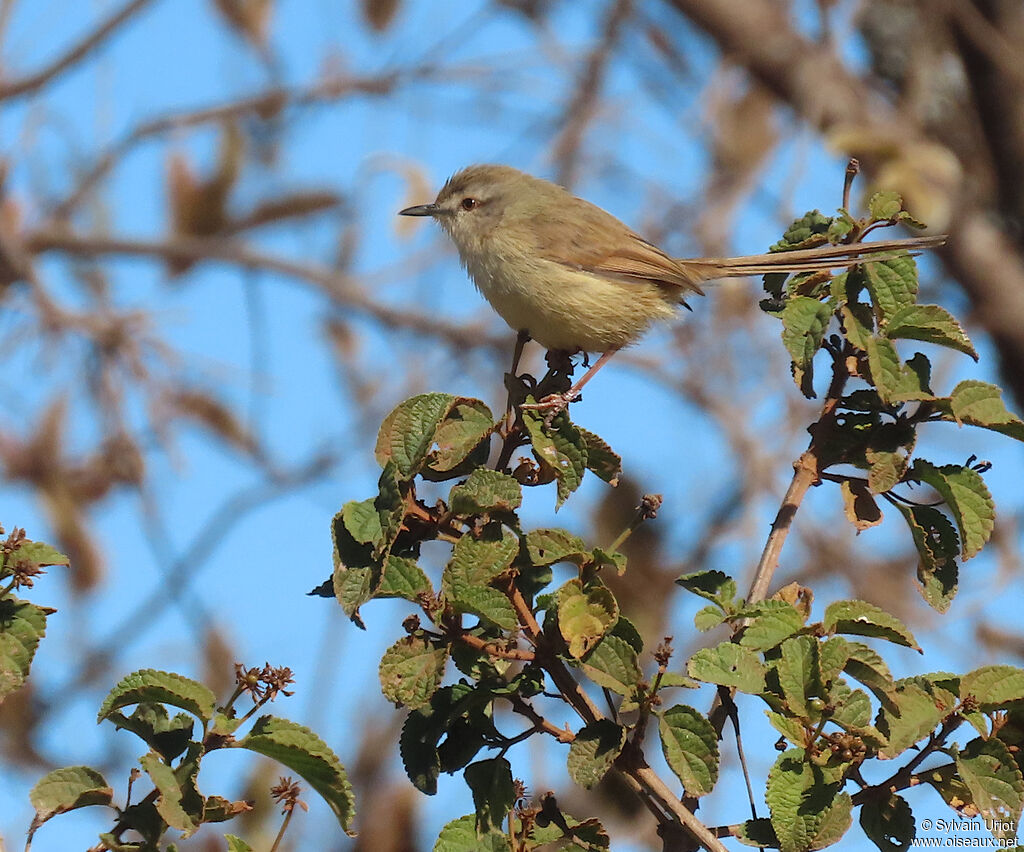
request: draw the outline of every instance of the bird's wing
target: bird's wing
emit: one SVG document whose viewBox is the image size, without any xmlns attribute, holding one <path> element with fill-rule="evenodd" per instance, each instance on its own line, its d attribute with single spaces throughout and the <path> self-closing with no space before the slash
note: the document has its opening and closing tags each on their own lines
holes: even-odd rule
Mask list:
<svg viewBox="0 0 1024 852">
<path fill-rule="evenodd" d="M 652 283 L 687 292 L 702 293 L 697 283 L 701 279 L 694 271 L 683 266 L 660 249 L 633 232 L 611 214 L 581 199 L 574 199 L 572 217 L 544 212 L 533 216 L 532 231 L 537 237 L 536 254 L 548 260 L 628 284 Z"/>
</svg>

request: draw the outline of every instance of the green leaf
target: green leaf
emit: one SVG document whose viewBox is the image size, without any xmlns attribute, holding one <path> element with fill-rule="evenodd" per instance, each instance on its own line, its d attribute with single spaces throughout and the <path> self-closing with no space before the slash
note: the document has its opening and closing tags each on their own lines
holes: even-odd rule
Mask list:
<svg viewBox="0 0 1024 852">
<path fill-rule="evenodd" d="M 387 415 L 379 430 L 375 451 L 376 459 L 382 467 L 390 460 L 394 461 L 401 479 L 410 479 L 420 470 L 436 440 L 439 426 L 449 413 L 457 398 L 449 394 L 439 393 L 430 393 L 415 396 L 402 402 Z"/>
<path fill-rule="evenodd" d="M 142 702 L 157 703 L 173 706 L 191 713 L 202 721 L 205 726 L 212 719 L 215 709 L 216 698 L 211 690 L 202 684 L 178 674 L 150 669 L 143 669 L 126 676 L 109 693 L 102 704 L 96 721 L 103 721 L 115 710 Z"/>
<path fill-rule="evenodd" d="M 627 618 L 621 614 L 612 628 L 609 635 L 615 636 L 623 640 L 639 655 L 643 650 L 644 644 L 643 639 L 636 626 Z"/>
<path fill-rule="evenodd" d="M 687 670 L 689 675 L 696 680 L 736 688 L 743 693 L 758 694 L 764 690 L 765 668 L 756 653 L 733 643 L 726 641 L 714 647 L 699 650 L 688 661 Z"/>
<path fill-rule="evenodd" d="M 887 799 L 870 798 L 862 804 L 859 816 L 860 825 L 867 836 L 882 852 L 905 852 L 916 836 L 916 826 L 910 805 L 901 797 L 892 792 Z"/>
<path fill-rule="evenodd" d="M 496 834 L 489 834 L 481 838 L 477 835 L 475 815 L 466 815 L 446 824 L 441 831 L 433 848 L 433 852 L 510 852 L 510 847 L 507 839 L 504 835 Z"/>
<path fill-rule="evenodd" d="M 515 535 L 497 525 L 490 525 L 476 538 L 469 534 L 463 535 L 455 545 L 452 557 L 442 576 L 442 591 L 458 610 L 474 614 L 506 630 L 513 630 L 518 623 L 515 611 L 506 594 L 487 585 L 507 573 L 519 550 L 519 541 Z"/>
<path fill-rule="evenodd" d="M 719 757 L 717 733 L 709 720 L 695 709 L 686 705 L 674 705 L 659 716 L 659 728 L 663 752 L 667 763 L 682 783 L 687 795 L 699 797 L 711 792 L 718 779 Z"/>
<path fill-rule="evenodd" d="M 577 659 L 583 657 L 615 623 L 619 614 L 618 604 L 610 590 L 595 579 L 584 585 L 577 579 L 572 579 L 563 585 L 556 594 L 559 629 L 568 646 L 570 654 Z"/>
<path fill-rule="evenodd" d="M 891 319 L 900 309 L 915 304 L 918 288 L 916 264 L 913 257 L 908 254 L 884 260 L 877 260 L 863 263 L 862 269 L 880 326 L 884 328 Z"/>
<path fill-rule="evenodd" d="M 43 776 L 33 787 L 29 794 L 30 801 L 35 811 L 35 821 L 40 824 L 56 815 L 80 808 L 95 805 L 110 805 L 113 797 L 113 791 L 99 772 L 87 766 L 78 765 L 56 769 Z"/>
<path fill-rule="evenodd" d="M 628 695 L 634 690 L 642 675 L 638 660 L 637 651 L 624 639 L 616 635 L 609 634 L 604 636 L 588 654 L 582 658 L 581 667 L 584 673 L 595 683 L 620 695 Z"/>
<path fill-rule="evenodd" d="M 818 644 L 818 677 L 825 690 L 841 674 L 850 657 L 852 643 L 838 636 L 833 636 Z"/>
<path fill-rule="evenodd" d="M 694 624 L 697 629 L 702 632 L 706 632 L 718 626 L 725 620 L 726 616 L 724 612 L 717 606 L 709 605 L 700 609 L 694 616 Z"/>
<path fill-rule="evenodd" d="M 868 488 L 871 494 L 880 494 L 890 491 L 901 481 L 909 465 L 910 449 L 892 450 L 866 449 L 865 454 L 865 461 L 869 464 L 868 475 Z"/>
<path fill-rule="evenodd" d="M 248 735 L 238 742 L 238 746 L 273 759 L 300 775 L 323 798 L 347 834 L 355 813 L 354 796 L 344 768 L 335 753 L 310 729 L 287 720 L 267 715 L 258 718 Z"/>
<path fill-rule="evenodd" d="M 607 773 L 620 753 L 626 741 L 626 729 L 608 719 L 603 719 L 580 728 L 570 747 L 566 765 L 571 779 L 585 789 L 592 789 Z"/>
<path fill-rule="evenodd" d="M 903 209 L 903 200 L 899 193 L 892 191 L 886 190 L 874 193 L 868 201 L 869 214 L 873 220 L 882 221 L 895 220 Z"/>
<path fill-rule="evenodd" d="M 918 588 L 927 603 L 938 612 L 946 612 L 958 590 L 958 567 L 956 559 L 960 552 L 959 537 L 951 521 L 939 510 L 931 506 L 907 505 L 896 501 L 896 506 L 908 524 L 919 556 L 919 563 L 917 571 Z"/>
<path fill-rule="evenodd" d="M 478 468 L 472 472 L 466 481 L 453 487 L 448 504 L 452 512 L 459 515 L 475 515 L 489 512 L 512 511 L 518 508 L 522 501 L 522 488 L 519 482 L 509 475 L 485 468 Z"/>
<path fill-rule="evenodd" d="M 426 704 L 437 689 L 443 676 L 448 656 L 447 645 L 438 646 L 419 636 L 406 636 L 394 643 L 382 657 L 379 667 L 379 677 L 383 694 L 391 701 L 415 709 Z"/>
<path fill-rule="evenodd" d="M 827 607 L 822 624 L 824 631 L 829 634 L 862 635 L 881 639 L 921 651 L 911 632 L 899 619 L 878 607 L 863 601 L 855 600 L 845 600 L 832 603 Z"/>
<path fill-rule="evenodd" d="M 771 725 L 785 738 L 794 745 L 803 748 L 807 746 L 808 735 L 801 722 L 796 719 L 766 709 L 765 713 Z"/>
<path fill-rule="evenodd" d="M 874 319 L 869 306 L 859 303 L 843 304 L 840 310 L 840 319 L 847 338 L 851 344 L 862 351 L 867 351 L 869 343 L 874 337 Z"/>
<path fill-rule="evenodd" d="M 765 600 L 742 610 L 742 615 L 750 620 L 739 638 L 739 643 L 743 646 L 754 650 L 765 651 L 777 646 L 786 639 L 803 628 L 805 619 L 798 609 L 790 603 L 782 600 Z"/>
<path fill-rule="evenodd" d="M 815 640 L 809 636 L 795 636 L 783 642 L 781 646 L 781 654 L 776 666 L 779 683 L 790 712 L 797 716 L 807 718 L 810 714 L 806 699 L 814 690 L 815 660 Z"/>
<path fill-rule="evenodd" d="M 832 308 L 829 304 L 807 296 L 794 296 L 788 300 L 781 314 L 783 324 L 782 340 L 792 360 L 801 370 L 806 371 L 821 346 L 832 316 Z"/>
<path fill-rule="evenodd" d="M 951 512 L 959 530 L 961 539 L 961 557 L 965 560 L 977 554 L 988 540 L 994 527 L 994 504 L 987 488 L 979 473 L 969 467 L 957 465 L 937 466 L 918 458 L 907 474 L 907 478 L 928 484 L 937 491 Z"/>
<path fill-rule="evenodd" d="M 930 734 L 943 720 L 945 713 L 928 692 L 917 683 L 900 683 L 891 695 L 891 706 L 884 706 L 880 709 L 875 725 L 888 740 L 888 744 L 878 754 L 883 759 L 892 759 Z"/>
<path fill-rule="evenodd" d="M 979 738 L 973 740 L 962 750 L 953 749 L 959 775 L 970 791 L 974 803 L 995 837 L 1009 841 L 1015 838 L 1017 826 L 1024 808 L 1024 779 L 1021 772 L 1004 742 L 996 737 L 985 740 Z"/>
<path fill-rule="evenodd" d="M 531 563 L 535 566 L 546 566 L 565 561 L 581 566 L 589 562 L 590 554 L 582 539 L 562 529 L 552 528 L 544 528 L 531 531 L 527 534 L 526 541 Z"/>
<path fill-rule="evenodd" d="M 139 737 L 168 763 L 184 752 L 188 746 L 194 728 L 195 720 L 188 714 L 180 713 L 171 718 L 162 704 L 143 702 L 138 704 L 131 716 L 125 716 L 116 710 L 107 717 L 119 729 L 125 729 Z"/>
<path fill-rule="evenodd" d="M 423 595 L 433 593 L 432 584 L 427 576 L 414 559 L 403 557 L 398 557 L 392 554 L 388 556 L 380 585 L 376 591 L 375 598 L 401 598 L 415 602 Z"/>
<path fill-rule="evenodd" d="M 621 457 L 599 436 L 581 427 L 577 427 L 586 444 L 587 452 L 586 467 L 602 480 L 614 486 L 618 484 L 622 469 Z"/>
<path fill-rule="evenodd" d="M 504 757 L 475 762 L 466 767 L 464 777 L 472 793 L 476 815 L 476 829 L 478 836 L 483 837 L 489 834 L 503 834 L 502 824 L 513 806 L 516 796 L 509 762 Z"/>
<path fill-rule="evenodd" d="M 223 836 L 227 844 L 227 852 L 252 852 L 252 847 L 243 840 L 234 835 L 227 834 Z"/>
<path fill-rule="evenodd" d="M 381 538 L 374 548 L 375 564 L 389 553 L 400 530 L 405 514 L 405 500 L 398 479 L 398 470 L 393 460 L 389 460 L 384 466 L 378 482 L 379 494 L 374 500 L 374 506 L 379 516 L 381 531 Z"/>
<path fill-rule="evenodd" d="M 199 803 L 200 813 L 196 813 L 187 801 L 188 794 L 171 767 L 164 763 L 156 753 L 150 752 L 140 758 L 139 762 L 150 778 L 158 793 L 156 804 L 157 811 L 170 827 L 181 831 L 184 837 L 190 836 L 197 831 L 201 823 L 201 799 Z"/>
<path fill-rule="evenodd" d="M 934 400 L 934 395 L 929 386 L 930 376 L 930 365 L 927 359 L 919 353 L 903 364 L 893 344 L 885 338 L 873 336 L 866 340 L 866 350 L 871 378 L 881 399 L 887 404 L 911 401 Z"/>
<path fill-rule="evenodd" d="M 476 399 L 457 397 L 434 434 L 434 444 L 438 448 L 429 453 L 425 466 L 420 472 L 424 477 L 430 480 L 448 478 L 467 465 L 476 462 L 483 465 L 486 461 L 488 445 L 485 440 L 495 429 L 494 417 L 489 408 L 481 401 Z"/>
<path fill-rule="evenodd" d="M 960 382 L 954 389 L 949 399 L 952 416 L 957 422 L 980 427 L 1001 433 L 1020 441 L 1024 441 L 1024 421 L 1006 409 L 1002 399 L 1002 390 L 997 386 L 977 380 L 966 380 Z"/>
<path fill-rule="evenodd" d="M 791 224 L 784 233 L 782 238 L 768 249 L 772 252 L 822 245 L 826 240 L 826 235 L 833 220 L 816 209 L 807 212 Z"/>
<path fill-rule="evenodd" d="M 801 852 L 823 848 L 836 842 L 849 827 L 852 821 L 852 803 L 848 794 L 838 792 L 842 781 L 832 781 L 822 768 L 804 762 L 804 750 L 793 748 L 780 755 L 769 774 L 765 796 L 781 852 Z"/>
<path fill-rule="evenodd" d="M 890 317 L 885 329 L 885 335 L 890 339 L 911 339 L 936 344 L 965 353 L 977 361 L 978 355 L 968 337 L 954 316 L 938 305 L 924 305 L 912 304 L 899 309 Z"/>
<path fill-rule="evenodd" d="M 28 676 L 32 661 L 40 640 L 45 635 L 47 610 L 12 596 L 0 598 L 0 701 L 23 685 Z"/>
<path fill-rule="evenodd" d="M 890 670 L 882 658 L 873 650 L 867 646 L 857 642 L 846 642 L 849 653 L 848 658 L 844 665 L 844 671 L 869 689 L 884 703 L 890 701 L 895 685 Z"/>
<path fill-rule="evenodd" d="M 544 425 L 545 413 L 532 410 L 523 410 L 522 415 L 537 460 L 554 474 L 557 481 L 557 495 L 556 508 L 560 507 L 565 501 L 580 485 L 587 465 L 587 442 L 579 429 L 571 421 L 566 411 L 559 412 L 549 427 Z"/>
<path fill-rule="evenodd" d="M 761 848 L 778 848 L 780 844 L 769 819 L 764 818 L 749 819 L 735 827 L 735 839 L 743 845 Z"/>
<path fill-rule="evenodd" d="M 989 665 L 974 670 L 962 676 L 959 687 L 959 694 L 961 699 L 973 698 L 978 704 L 980 709 L 986 713 L 1001 709 L 1007 703 L 1024 700 L 1024 669 L 1008 665 Z"/>
<path fill-rule="evenodd" d="M 50 545 L 42 542 L 25 539 L 16 546 L 2 563 L 9 572 L 19 566 L 39 568 L 61 565 L 66 566 L 70 564 L 69 558 Z"/>
<path fill-rule="evenodd" d="M 735 609 L 734 602 L 737 590 L 735 581 L 724 573 L 717 570 L 706 570 L 680 576 L 675 582 L 685 589 L 718 605 L 727 613 L 732 613 Z"/>
</svg>

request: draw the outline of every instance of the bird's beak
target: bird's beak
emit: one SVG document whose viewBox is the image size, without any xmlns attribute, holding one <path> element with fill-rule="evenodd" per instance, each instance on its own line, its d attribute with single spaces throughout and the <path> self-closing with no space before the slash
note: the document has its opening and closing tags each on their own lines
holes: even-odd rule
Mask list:
<svg viewBox="0 0 1024 852">
<path fill-rule="evenodd" d="M 435 203 L 429 203 L 420 205 L 412 206 L 399 211 L 398 215 L 407 216 L 417 216 L 421 217 L 428 216 L 438 216 L 443 210 Z"/>
</svg>

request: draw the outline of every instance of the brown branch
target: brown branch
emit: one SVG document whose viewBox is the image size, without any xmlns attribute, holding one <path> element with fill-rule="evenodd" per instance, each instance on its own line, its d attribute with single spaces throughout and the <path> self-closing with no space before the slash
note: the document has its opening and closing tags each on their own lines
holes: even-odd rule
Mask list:
<svg viewBox="0 0 1024 852">
<path fill-rule="evenodd" d="M 496 658 L 529 662 L 534 660 L 536 656 L 533 652 L 516 648 L 505 649 L 490 641 L 485 640 L 480 637 L 466 633 L 459 633 L 454 638 L 463 644 Z"/>
<path fill-rule="evenodd" d="M 149 240 L 97 235 L 81 235 L 55 228 L 31 233 L 24 239 L 24 247 L 30 254 L 57 253 L 93 258 L 106 256 L 139 257 L 168 263 L 183 262 L 216 262 L 269 273 L 312 284 L 336 303 L 356 312 L 364 314 L 386 325 L 445 340 L 457 348 L 485 348 L 501 353 L 508 347 L 505 336 L 491 334 L 478 327 L 446 322 L 426 314 L 393 308 L 377 303 L 357 287 L 351 277 L 326 267 L 303 263 L 257 251 L 240 242 L 228 239 L 175 237 L 164 240 Z"/>
<path fill-rule="evenodd" d="M 33 93 L 82 60 L 100 46 L 127 21 L 150 4 L 153 0 L 130 0 L 111 14 L 63 54 L 38 71 L 6 83 L 0 82 L 0 100 L 5 100 Z"/>
</svg>

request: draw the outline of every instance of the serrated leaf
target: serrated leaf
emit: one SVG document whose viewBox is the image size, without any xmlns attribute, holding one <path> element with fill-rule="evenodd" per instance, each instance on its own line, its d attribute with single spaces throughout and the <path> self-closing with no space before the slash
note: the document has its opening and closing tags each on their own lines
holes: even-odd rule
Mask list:
<svg viewBox="0 0 1024 852">
<path fill-rule="evenodd" d="M 124 707 L 142 702 L 157 703 L 173 706 L 191 713 L 200 719 L 204 725 L 209 723 L 214 714 L 216 697 L 209 688 L 198 682 L 178 674 L 150 669 L 142 669 L 126 676 L 109 693 L 102 704 L 96 721 L 103 721 L 111 713 Z"/>
<path fill-rule="evenodd" d="M 714 647 L 699 650 L 688 661 L 687 670 L 689 675 L 697 680 L 735 688 L 744 693 L 759 694 L 764 688 L 765 667 L 755 652 L 730 642 L 724 642 Z"/>
<path fill-rule="evenodd" d="M 954 756 L 960 777 L 970 791 L 973 801 L 994 836 L 1007 841 L 1014 839 L 1024 805 L 1024 777 L 1004 742 L 996 737 L 986 740 L 978 739 L 971 740 L 963 750 L 954 749 Z"/>
<path fill-rule="evenodd" d="M 957 465 L 937 466 L 918 458 L 908 473 L 907 478 L 928 484 L 938 492 L 954 517 L 961 536 L 961 557 L 965 560 L 971 558 L 981 550 L 990 537 L 994 526 L 994 504 L 987 488 L 979 473 L 969 467 Z"/>
<path fill-rule="evenodd" d="M 896 506 L 908 524 L 919 558 L 917 573 L 918 588 L 927 603 L 939 612 L 946 612 L 957 592 L 958 570 L 956 559 L 960 552 L 959 537 L 951 521 L 939 510 L 931 506 L 907 505 L 897 502 Z"/>
<path fill-rule="evenodd" d="M 903 205 L 903 200 L 900 194 L 894 191 L 886 190 L 874 193 L 870 198 L 868 204 L 869 214 L 873 220 L 884 221 L 893 220 L 900 215 Z"/>
<path fill-rule="evenodd" d="M 867 693 L 859 689 L 851 690 L 841 684 L 835 684 L 832 690 L 832 698 L 834 702 L 833 711 L 829 719 L 836 724 L 845 729 L 853 731 L 863 730 L 869 726 L 871 721 L 871 703 Z"/>
<path fill-rule="evenodd" d="M 513 511 L 522 504 L 522 487 L 519 482 L 509 475 L 485 468 L 480 468 L 473 471 L 465 482 L 453 487 L 448 504 L 453 514 L 472 515 L 498 511 Z"/>
<path fill-rule="evenodd" d="M 200 813 L 196 813 L 187 803 L 188 792 L 171 767 L 164 763 L 156 753 L 150 752 L 139 759 L 140 764 L 149 776 L 157 791 L 156 808 L 160 815 L 170 827 L 181 831 L 184 837 L 190 836 L 197 831 L 201 823 L 201 800 L 198 802 Z"/>
<path fill-rule="evenodd" d="M 514 534 L 496 525 L 492 525 L 484 530 L 478 539 L 468 534 L 462 536 L 454 547 L 452 557 L 442 576 L 442 591 L 458 610 L 474 614 L 506 630 L 513 630 L 518 622 L 514 609 L 506 594 L 487 585 L 507 573 L 519 550 L 519 540 Z"/>
<path fill-rule="evenodd" d="M 881 399 L 887 404 L 911 401 L 920 401 L 931 400 L 935 398 L 929 385 L 930 377 L 930 364 L 924 356 L 918 353 L 904 364 L 900 359 L 895 347 L 888 339 L 872 336 L 867 339 L 865 348 L 871 379 Z"/>
<path fill-rule="evenodd" d="M 781 653 L 775 667 L 782 693 L 790 712 L 797 716 L 806 718 L 810 715 L 806 701 L 814 686 L 815 640 L 809 636 L 795 636 L 783 642 L 780 649 Z"/>
<path fill-rule="evenodd" d="M 461 817 L 446 824 L 441 831 L 433 848 L 433 852 L 510 852 L 510 847 L 507 839 L 504 835 L 496 834 L 489 834 L 483 837 L 479 837 L 476 828 L 476 816 L 471 814 Z"/>
<path fill-rule="evenodd" d="M 419 472 L 436 440 L 438 428 L 451 409 L 456 399 L 453 395 L 441 393 L 429 393 L 415 396 L 402 402 L 386 416 L 379 430 L 375 450 L 376 459 L 382 467 L 390 460 L 394 461 L 400 477 L 409 479 Z"/>
<path fill-rule="evenodd" d="M 130 716 L 126 716 L 118 711 L 114 711 L 107 717 L 119 729 L 128 730 L 138 736 L 168 763 L 184 752 L 189 744 L 196 721 L 188 714 L 180 713 L 171 718 L 163 705 L 141 702 Z"/>
<path fill-rule="evenodd" d="M 25 539 L 10 552 L 3 564 L 7 569 L 11 570 L 20 565 L 38 568 L 57 566 L 66 566 L 70 564 L 69 558 L 47 543 Z"/>
<path fill-rule="evenodd" d="M 765 796 L 781 852 L 804 852 L 825 847 L 835 842 L 845 833 L 852 820 L 852 803 L 848 794 L 838 792 L 841 782 L 831 782 L 823 773 L 822 768 L 804 762 L 804 749 L 790 749 L 779 757 L 769 774 Z"/>
<path fill-rule="evenodd" d="M 845 600 L 832 603 L 827 607 L 822 625 L 825 632 L 831 634 L 859 635 L 879 638 L 920 651 L 921 650 L 909 629 L 897 618 L 878 607 L 863 601 L 855 600 Z"/>
<path fill-rule="evenodd" d="M 944 718 L 945 712 L 928 692 L 916 683 L 898 684 L 891 696 L 890 704 L 880 708 L 875 725 L 888 740 L 888 744 L 878 753 L 882 759 L 892 759 L 930 734 Z"/>
<path fill-rule="evenodd" d="M 587 443 L 580 430 L 571 421 L 566 411 L 559 412 L 549 426 L 545 426 L 545 413 L 532 410 L 523 410 L 522 414 L 535 456 L 539 462 L 553 472 L 557 483 L 556 509 L 560 507 L 565 501 L 581 484 L 587 463 Z"/>
<path fill-rule="evenodd" d="M 798 720 L 767 709 L 765 713 L 771 725 L 786 739 L 792 744 L 801 748 L 806 748 L 808 735 L 802 724 Z"/>
<path fill-rule="evenodd" d="M 820 348 L 832 315 L 832 309 L 829 304 L 807 296 L 794 296 L 788 300 L 781 314 L 783 325 L 782 340 L 792 360 L 805 370 Z"/>
<path fill-rule="evenodd" d="M 562 529 L 552 528 L 543 528 L 528 532 L 526 539 L 527 547 L 531 562 L 535 566 L 548 566 L 564 560 L 582 566 L 589 560 L 590 554 L 582 539 Z"/>
<path fill-rule="evenodd" d="M 607 773 L 620 753 L 626 741 L 626 729 L 608 719 L 603 719 L 587 725 L 579 730 L 570 746 L 567 762 L 568 773 L 571 779 L 585 789 L 592 789 Z"/>
<path fill-rule="evenodd" d="M 614 625 L 619 613 L 618 604 L 610 590 L 596 579 L 584 585 L 577 579 L 572 579 L 561 587 L 556 595 L 559 629 L 568 646 L 570 654 L 577 659 L 583 657 L 607 632 Z"/>
<path fill-rule="evenodd" d="M 774 849 L 779 847 L 779 841 L 769 819 L 764 818 L 750 819 L 734 827 L 734 838 L 743 845 L 764 849 L 769 847 Z"/>
<path fill-rule="evenodd" d="M 618 636 L 609 634 L 599 641 L 596 645 L 581 661 L 581 669 L 595 683 L 620 695 L 627 695 L 633 691 L 642 676 L 638 660 L 637 651 L 624 639 Z"/>
<path fill-rule="evenodd" d="M 102 774 L 88 766 L 79 765 L 56 769 L 43 776 L 33 787 L 29 794 L 30 801 L 35 811 L 37 823 L 42 823 L 56 815 L 80 808 L 95 805 L 110 805 L 113 797 L 113 790 L 107 783 Z"/>
<path fill-rule="evenodd" d="M 832 682 L 839 676 L 850 657 L 852 644 L 840 636 L 833 636 L 818 644 L 818 677 L 823 687 L 827 689 Z"/>
<path fill-rule="evenodd" d="M 248 735 L 238 742 L 238 746 L 273 759 L 300 775 L 324 800 L 335 815 L 342 828 L 348 833 L 355 813 L 354 795 L 345 770 L 337 756 L 318 735 L 308 728 L 287 720 L 267 715 L 257 719 Z"/>
<path fill-rule="evenodd" d="M 374 548 L 375 562 L 379 562 L 390 552 L 405 516 L 405 502 L 399 482 L 397 466 L 393 460 L 387 460 L 378 481 L 379 494 L 374 500 L 374 505 L 379 517 L 381 529 L 381 538 Z"/>
<path fill-rule="evenodd" d="M 883 518 L 882 513 L 870 490 L 867 482 L 860 480 L 844 479 L 840 486 L 840 490 L 844 506 L 844 512 L 848 521 L 853 524 L 858 533 L 864 530 L 880 524 Z"/>
<path fill-rule="evenodd" d="M 490 834 L 503 834 L 502 824 L 513 806 L 516 797 L 510 765 L 506 758 L 495 758 L 474 763 L 466 767 L 464 774 L 467 785 L 471 788 L 476 814 L 476 829 L 478 836 L 482 837 Z"/>
<path fill-rule="evenodd" d="M 906 472 L 909 464 L 909 450 L 905 449 L 892 451 L 872 449 L 866 449 L 865 454 L 865 459 L 869 466 L 868 475 L 868 489 L 873 494 L 881 494 L 889 491 L 899 483 Z"/>
<path fill-rule="evenodd" d="M 617 485 L 622 471 L 622 464 L 621 457 L 599 436 L 594 433 L 580 427 L 577 427 L 585 442 L 587 449 L 587 468 L 604 481 L 614 486 Z"/>
<path fill-rule="evenodd" d="M 642 653 L 644 645 L 643 639 L 636 626 L 626 617 L 620 614 L 612 628 L 609 635 L 615 636 L 623 640 L 638 654 Z"/>
<path fill-rule="evenodd" d="M 239 837 L 227 833 L 224 838 L 227 843 L 227 852 L 252 852 L 252 847 Z"/>
<path fill-rule="evenodd" d="M 901 796 L 891 793 L 887 799 L 870 798 L 863 803 L 859 815 L 859 822 L 867 837 L 883 852 L 904 852 L 909 848 L 916 835 L 916 824 L 909 804 Z"/>
<path fill-rule="evenodd" d="M 0 702 L 7 695 L 19 689 L 28 677 L 32 661 L 40 640 L 45 635 L 47 610 L 34 604 L 11 596 L 0 598 Z"/>
<path fill-rule="evenodd" d="M 381 582 L 374 597 L 381 598 L 401 598 L 415 602 L 423 595 L 432 593 L 432 584 L 425 573 L 414 559 L 392 555 L 388 555 Z"/>
<path fill-rule="evenodd" d="M 912 304 L 899 309 L 890 317 L 885 329 L 885 335 L 890 339 L 911 339 L 935 344 L 960 351 L 970 356 L 977 362 L 978 355 L 968 337 L 954 316 L 938 305 L 924 305 Z"/>
<path fill-rule="evenodd" d="M 741 612 L 749 620 L 738 641 L 741 645 L 754 650 L 763 651 L 773 648 L 804 627 L 804 617 L 791 603 L 781 600 L 764 600 L 753 606 L 744 608 Z"/>
<path fill-rule="evenodd" d="M 374 497 L 360 501 L 348 501 L 341 510 L 341 517 L 346 529 L 355 541 L 361 544 L 377 545 L 382 539 L 383 535 L 380 515 L 377 510 Z"/>
<path fill-rule="evenodd" d="M 382 692 L 389 700 L 413 709 L 421 707 L 427 703 L 436 690 L 443 676 L 448 656 L 447 646 L 437 646 L 420 636 L 406 636 L 394 643 L 385 653 L 379 665 L 379 676 Z"/>
<path fill-rule="evenodd" d="M 954 389 L 949 399 L 952 416 L 958 422 L 976 426 L 998 432 L 1020 441 L 1024 441 L 1024 422 L 1016 415 L 1007 410 L 1002 399 L 1002 390 L 997 386 L 977 380 L 966 380 L 960 382 Z"/>
<path fill-rule="evenodd" d="M 866 283 L 880 326 L 884 327 L 899 310 L 915 303 L 918 290 L 918 283 L 916 265 L 913 257 L 908 254 L 883 260 L 877 260 L 863 263 L 862 268 Z"/>
<path fill-rule="evenodd" d="M 973 698 L 979 705 L 982 712 L 992 712 L 1011 702 L 1024 700 L 1024 669 L 1008 665 L 989 665 L 974 670 L 960 677 L 959 694 L 961 699 Z"/>
<path fill-rule="evenodd" d="M 663 752 L 667 763 L 683 784 L 687 795 L 699 797 L 711 792 L 718 780 L 719 758 L 717 733 L 707 718 L 693 708 L 686 705 L 674 705 L 659 716 L 659 728 Z"/>
<path fill-rule="evenodd" d="M 734 601 L 737 589 L 735 581 L 723 572 L 716 570 L 706 570 L 680 576 L 675 583 L 690 592 L 719 605 L 727 613 L 734 612 Z"/>
<path fill-rule="evenodd" d="M 872 691 L 880 701 L 888 702 L 892 693 L 895 688 L 895 684 L 888 666 L 878 654 L 867 646 L 857 642 L 847 642 L 848 656 L 843 668 L 845 672 Z"/>
<path fill-rule="evenodd" d="M 613 568 L 616 572 L 618 576 L 624 576 L 627 564 L 627 559 L 624 554 L 617 552 L 611 552 L 599 547 L 595 547 L 591 552 L 591 558 L 590 565 L 596 570 L 606 567 Z"/>
<path fill-rule="evenodd" d="M 816 209 L 807 212 L 790 224 L 784 233 L 782 239 L 777 242 L 770 247 L 769 252 L 784 251 L 790 249 L 810 247 L 823 244 L 826 240 L 826 235 L 833 220 Z"/>
<path fill-rule="evenodd" d="M 706 632 L 720 625 L 725 620 L 726 614 L 717 606 L 709 605 L 700 609 L 694 616 L 694 624 L 697 629 L 702 632 Z"/>
<path fill-rule="evenodd" d="M 480 464 L 486 463 L 487 445 L 484 441 L 495 429 L 494 417 L 489 408 L 481 401 L 476 399 L 456 397 L 434 434 L 435 449 L 428 454 L 425 467 L 420 472 L 428 479 L 446 478 L 469 463 L 479 459 Z"/>
<path fill-rule="evenodd" d="M 610 839 L 600 822 L 594 818 L 583 821 L 577 820 L 567 814 L 561 813 L 559 819 L 552 819 L 544 826 L 536 825 L 531 834 L 534 849 L 540 852 L 593 852 L 610 848 Z M 546 815 L 542 809 L 542 815 Z"/>
</svg>

